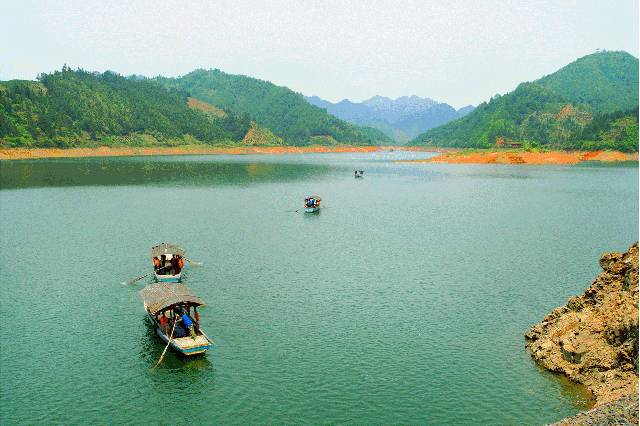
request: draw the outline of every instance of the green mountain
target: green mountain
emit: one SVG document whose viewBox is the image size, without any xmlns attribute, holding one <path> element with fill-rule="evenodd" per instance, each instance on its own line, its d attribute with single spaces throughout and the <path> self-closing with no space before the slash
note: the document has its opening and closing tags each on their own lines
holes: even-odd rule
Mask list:
<svg viewBox="0 0 640 426">
<path fill-rule="evenodd" d="M 583 57 L 553 73 L 533 82 L 522 83 L 514 91 L 502 96 L 497 95 L 489 101 L 478 106 L 473 112 L 462 118 L 425 132 L 409 143 L 415 145 L 490 148 L 496 144 L 514 142 L 530 146 L 545 146 L 564 149 L 618 149 L 630 151 L 638 151 L 638 59 L 625 52 L 602 52 Z"/>
<path fill-rule="evenodd" d="M 299 145 L 340 143 L 366 145 L 390 143 L 390 139 L 377 130 L 348 124 L 307 103 L 303 98 L 288 89 L 246 77 L 231 76 L 218 72 L 197 71 L 180 79 L 124 77 L 112 72 L 95 73 L 63 67 L 61 71 L 40 75 L 37 81 L 12 80 L 0 83 L 0 145 L 16 147 L 62 147 L 112 145 L 139 146 L 170 146 L 202 143 L 213 144 L 269 145 L 294 144 Z M 208 85 L 208 78 L 202 80 L 196 77 L 210 74 L 223 76 L 224 84 Z M 205 101 L 215 99 L 213 104 Z"/>
<path fill-rule="evenodd" d="M 589 104 L 595 113 L 610 113 L 615 111 L 635 108 L 638 104 L 638 74 L 639 70 L 638 59 L 623 51 L 616 52 L 603 52 L 589 55 L 581 58 L 555 72 L 536 81 L 540 85 L 556 93 L 574 104 Z"/>
<path fill-rule="evenodd" d="M 176 90 L 169 90 L 150 80 L 126 78 L 111 72 L 93 73 L 64 67 L 61 71 L 41 75 L 37 82 L 17 80 L 0 82 L 0 139 L 12 146 L 56 146 L 61 147 L 103 145 L 172 145 L 201 142 L 205 143 L 240 142 L 250 129 L 251 122 L 245 115 L 226 113 L 217 116 L 189 107 L 187 94 Z"/>
<path fill-rule="evenodd" d="M 217 107 L 246 114 L 259 124 L 269 129 L 288 144 L 299 145 L 340 143 L 358 145 L 392 144 L 391 139 L 377 129 L 350 124 L 329 114 L 324 110 L 308 103 L 303 96 L 285 87 L 277 86 L 269 82 L 245 76 L 228 74 L 218 70 L 204 70 L 200 69 L 178 78 L 157 77 L 156 81 L 167 87 L 189 92 L 193 97 L 207 102 Z"/>
</svg>

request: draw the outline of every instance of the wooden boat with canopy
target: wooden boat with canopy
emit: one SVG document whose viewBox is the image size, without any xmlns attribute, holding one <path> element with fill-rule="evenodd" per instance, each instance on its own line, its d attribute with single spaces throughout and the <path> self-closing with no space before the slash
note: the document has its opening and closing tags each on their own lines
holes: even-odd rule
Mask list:
<svg viewBox="0 0 640 426">
<path fill-rule="evenodd" d="M 304 208 L 305 213 L 314 213 L 319 211 L 320 210 L 321 198 L 315 195 L 311 195 L 311 196 L 306 197 L 304 201 Z"/>
<path fill-rule="evenodd" d="M 197 296 L 185 284 L 172 284 L 163 282 L 146 285 L 140 292 L 145 310 L 159 337 L 175 351 L 186 356 L 190 356 L 204 353 L 214 344 L 200 327 L 200 319 L 197 309 L 205 306 L 204 302 Z"/>
<path fill-rule="evenodd" d="M 173 244 L 163 243 L 152 247 L 151 254 L 154 266 L 154 272 L 156 280 L 160 282 L 179 282 L 181 278 L 181 273 L 184 266 L 184 262 L 185 250 Z"/>
</svg>

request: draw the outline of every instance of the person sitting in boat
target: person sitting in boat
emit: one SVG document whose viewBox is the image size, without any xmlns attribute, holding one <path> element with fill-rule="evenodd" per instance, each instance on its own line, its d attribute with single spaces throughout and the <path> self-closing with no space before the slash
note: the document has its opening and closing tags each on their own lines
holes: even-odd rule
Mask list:
<svg viewBox="0 0 640 426">
<path fill-rule="evenodd" d="M 188 314 L 186 310 L 182 309 L 182 315 L 181 317 L 184 328 L 189 331 L 190 336 L 195 339 L 196 335 L 194 330 L 193 321 Z"/>
<path fill-rule="evenodd" d="M 153 258 L 154 270 L 157 271 L 160 267 L 160 261 L 157 256 Z"/>
<path fill-rule="evenodd" d="M 187 332 L 183 325 L 182 323 L 181 325 L 181 318 L 179 314 L 180 313 L 174 312 L 174 315 L 172 323 L 170 329 L 173 329 L 173 337 L 176 338 L 180 338 L 185 337 L 187 336 Z M 175 323 L 175 325 L 172 324 Z"/>
<path fill-rule="evenodd" d="M 197 332 L 199 332 L 199 323 L 200 319 L 199 314 L 197 311 L 197 306 L 194 306 L 194 318 L 195 322 L 194 323 L 194 327 Z"/>
<path fill-rule="evenodd" d="M 176 271 L 177 274 L 180 273 L 184 266 L 184 262 L 182 257 L 180 256 L 178 256 L 178 262 L 177 260 L 178 269 Z"/>
<path fill-rule="evenodd" d="M 160 324 L 164 334 L 166 335 L 167 333 L 168 318 L 166 316 L 164 312 L 163 311 L 162 315 L 159 320 Z"/>
<path fill-rule="evenodd" d="M 176 275 L 178 272 L 178 261 L 176 256 L 174 255 L 173 255 L 170 261 L 171 268 L 170 273 L 172 275 Z"/>
</svg>

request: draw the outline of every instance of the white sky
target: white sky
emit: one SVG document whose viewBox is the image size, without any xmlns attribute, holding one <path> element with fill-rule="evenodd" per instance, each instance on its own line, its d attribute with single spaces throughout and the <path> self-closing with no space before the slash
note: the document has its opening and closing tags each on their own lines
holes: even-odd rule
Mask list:
<svg viewBox="0 0 640 426">
<path fill-rule="evenodd" d="M 520 82 L 539 78 L 596 49 L 625 50 L 638 57 L 638 0 L 446 1 L 442 0 L 418 1 L 206 1 L 116 0 L 40 1 L 0 0 L 0 80 L 19 78 L 32 80 L 39 73 L 59 69 L 64 64 L 89 70 L 113 70 L 125 75 L 132 74 L 177 76 L 198 68 L 218 68 L 226 72 L 248 75 L 271 81 L 307 95 L 315 95 L 334 101 L 346 98 L 359 101 L 377 94 L 394 98 L 404 95 L 426 96 L 457 106 L 481 103 L 495 94 L 509 92 Z"/>
</svg>

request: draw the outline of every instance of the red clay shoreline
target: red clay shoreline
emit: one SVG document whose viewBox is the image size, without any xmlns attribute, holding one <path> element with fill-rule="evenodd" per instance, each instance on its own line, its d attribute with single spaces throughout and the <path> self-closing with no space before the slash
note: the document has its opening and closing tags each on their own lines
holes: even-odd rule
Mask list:
<svg viewBox="0 0 640 426">
<path fill-rule="evenodd" d="M 110 147 L 106 146 L 91 148 L 0 148 L 0 161 L 13 160 L 56 158 L 103 157 L 130 156 L 196 155 L 234 155 L 267 154 L 272 155 L 314 153 L 361 153 L 387 151 L 392 150 L 422 152 L 434 152 L 439 154 L 431 158 L 416 160 L 400 160 L 399 163 L 481 164 L 522 164 L 541 165 L 546 164 L 569 165 L 587 161 L 613 162 L 622 161 L 638 161 L 638 153 L 625 153 L 617 151 L 560 151 L 530 152 L 514 150 L 480 150 L 472 151 L 453 148 L 446 148 L 394 146 L 353 146 L 349 145 L 327 146 L 250 146 L 222 147 L 195 145 L 174 147 Z"/>
<path fill-rule="evenodd" d="M 461 151 L 454 151 L 446 152 L 428 159 L 398 161 L 402 163 L 433 163 L 456 164 L 519 164 L 542 165 L 546 164 L 567 165 L 575 164 L 587 161 L 609 162 L 632 161 L 638 161 L 638 153 L 626 153 L 618 151 L 558 151 L 530 152 L 518 150 Z"/>
<path fill-rule="evenodd" d="M 222 147 L 198 146 L 164 147 L 115 147 L 77 148 L 0 148 L 0 160 L 12 160 L 54 158 L 98 157 L 129 156 L 172 155 L 237 155 L 260 154 L 287 154 L 320 153 L 377 152 L 388 150 L 419 151 L 434 152 L 433 148 L 393 146 L 352 146 L 348 145 L 330 146 L 309 146 L 305 147 L 287 146 L 280 146 L 262 147 L 256 146 Z"/>
</svg>

